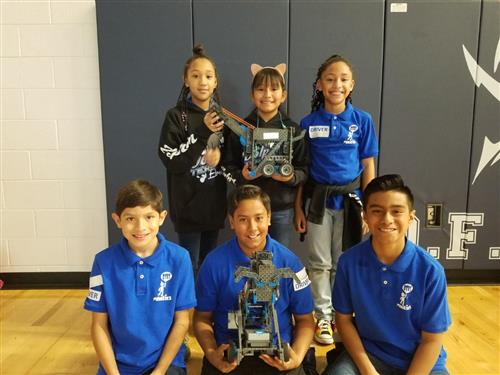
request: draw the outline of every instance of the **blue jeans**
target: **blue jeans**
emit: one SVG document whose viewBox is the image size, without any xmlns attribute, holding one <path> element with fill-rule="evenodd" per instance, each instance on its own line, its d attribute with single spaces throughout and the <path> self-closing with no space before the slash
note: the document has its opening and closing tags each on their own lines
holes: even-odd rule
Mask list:
<svg viewBox="0 0 500 375">
<path fill-rule="evenodd" d="M 239 366 L 229 373 L 232 375 L 253 375 L 257 374 L 262 375 L 307 375 L 302 366 L 300 366 L 294 369 L 282 372 L 276 368 L 266 364 L 266 363 L 257 356 L 247 356 L 242 359 Z M 215 367 L 204 357 L 202 364 L 201 375 L 225 375 Z"/>
<path fill-rule="evenodd" d="M 277 211 L 273 211 L 271 214 L 271 225 L 269 228 L 269 233 L 271 237 L 275 240 L 279 242 L 288 248 L 290 244 L 290 240 L 293 227 L 293 220 L 294 212 L 293 208 Z"/>
<path fill-rule="evenodd" d="M 194 273 L 196 275 L 199 267 L 208 253 L 210 251 L 216 247 L 217 243 L 218 234 L 219 230 L 215 230 L 211 231 L 195 232 L 182 233 L 178 233 L 179 245 L 187 249 L 190 255 Z"/>
<path fill-rule="evenodd" d="M 329 364 L 322 375 L 360 375 L 360 373 L 347 351 L 344 351 L 334 362 Z M 380 375 L 405 375 L 406 371 L 392 367 L 371 354 L 367 353 L 371 362 Z M 432 371 L 429 375 L 449 375 L 448 371 L 444 370 L 442 371 Z"/>
</svg>

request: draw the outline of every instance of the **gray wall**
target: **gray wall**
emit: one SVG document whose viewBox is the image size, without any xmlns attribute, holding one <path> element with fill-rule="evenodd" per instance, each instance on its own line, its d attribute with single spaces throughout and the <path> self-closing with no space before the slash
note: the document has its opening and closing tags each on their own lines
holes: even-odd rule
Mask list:
<svg viewBox="0 0 500 375">
<path fill-rule="evenodd" d="M 500 58 L 500 1 L 485 1 L 482 5 L 479 45 L 478 63 L 484 70 L 496 80 L 496 97 L 483 85 L 477 88 L 475 92 L 473 128 L 469 180 L 470 185 L 467 203 L 467 211 L 471 213 L 484 213 L 483 227 L 477 225 L 477 234 L 476 243 L 469 246 L 468 259 L 464 263 L 464 269 L 499 269 L 500 257 L 500 136 L 500 75 L 500 69 L 497 70 Z M 464 44 L 472 55 L 471 49 L 464 42 Z M 470 73 L 467 78 L 472 81 Z"/>
<path fill-rule="evenodd" d="M 186 57 L 191 55 L 192 45 L 192 9 L 189 1 L 138 1 L 128 0 L 120 1 L 96 0 L 98 35 L 101 95 L 107 200 L 108 212 L 112 212 L 117 190 L 127 181 L 138 178 L 144 178 L 166 190 L 165 170 L 157 155 L 158 140 L 166 110 L 176 102 L 182 83 L 182 71 Z M 120 235 L 112 221 L 108 219 L 109 243 L 115 243 Z M 173 227 L 168 219 L 163 231 L 172 239 Z"/>
<path fill-rule="evenodd" d="M 472 133 L 475 90 L 463 62 L 462 43 L 470 46 L 471 51 L 477 51 L 479 29 L 480 3 L 436 2 L 432 4 L 421 2 L 409 3 L 409 13 L 386 13 L 386 21 L 382 123 L 380 142 L 380 173 L 399 173 L 405 176 L 407 182 L 415 192 L 417 213 L 425 213 L 425 203 L 443 203 L 444 217 L 450 212 L 465 212 L 467 208 L 468 178 Z M 441 254 L 449 236 L 449 225 L 428 229 L 423 222 L 420 228 L 421 243 L 440 246 Z M 448 261 L 440 254 L 441 261 L 448 268 L 462 268 L 463 259 Z"/>
<path fill-rule="evenodd" d="M 240 0 L 146 1 L 125 1 L 97 0 L 98 29 L 108 210 L 112 212 L 114 197 L 118 187 L 128 180 L 139 177 L 147 178 L 165 189 L 165 171 L 157 156 L 157 142 L 165 111 L 175 104 L 180 89 L 183 64 L 190 55 L 193 44 L 201 42 L 218 64 L 223 105 L 244 117 L 251 108 L 249 94 L 250 78 L 249 65 L 254 62 L 264 65 L 287 63 L 289 96 L 284 108 L 294 120 L 298 121 L 309 112 L 313 81 L 319 64 L 334 52 L 349 57 L 355 68 L 356 87 L 353 96 L 354 104 L 372 113 L 380 136 L 379 173 L 401 173 L 414 191 L 419 219 L 418 242 L 438 258 L 447 269 L 459 270 L 500 269 L 500 259 L 493 259 L 499 252 L 500 172 L 499 153 L 500 131 L 499 123 L 500 103 L 483 85 L 476 87 L 465 60 L 462 44 L 486 72 L 498 81 L 500 69 L 495 73 L 493 68 L 500 32 L 499 27 L 500 5 L 499 1 L 407 1 L 407 12 L 393 12 L 392 1 L 375 0 L 357 1 L 244 1 Z M 440 228 L 427 228 L 425 224 L 426 203 L 441 203 L 444 211 Z M 493 145 L 487 151 L 492 155 L 472 185 L 482 154 L 486 136 Z M 295 240 L 292 248 L 304 258 L 305 245 Z M 170 222 L 163 230 L 170 239 L 177 240 Z M 110 242 L 115 242 L 120 235 L 110 222 Z M 231 232 L 226 230 L 220 240 L 227 239 Z"/>
</svg>

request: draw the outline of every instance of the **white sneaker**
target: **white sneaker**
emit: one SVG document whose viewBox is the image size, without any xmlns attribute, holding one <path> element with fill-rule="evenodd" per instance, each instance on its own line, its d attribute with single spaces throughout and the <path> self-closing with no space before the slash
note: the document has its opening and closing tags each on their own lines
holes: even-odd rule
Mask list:
<svg viewBox="0 0 500 375">
<path fill-rule="evenodd" d="M 315 341 L 316 341 L 321 344 L 325 344 L 329 345 L 334 343 L 333 334 L 333 332 L 330 321 L 325 319 L 322 319 L 317 322 L 317 324 L 314 337 Z"/>
</svg>

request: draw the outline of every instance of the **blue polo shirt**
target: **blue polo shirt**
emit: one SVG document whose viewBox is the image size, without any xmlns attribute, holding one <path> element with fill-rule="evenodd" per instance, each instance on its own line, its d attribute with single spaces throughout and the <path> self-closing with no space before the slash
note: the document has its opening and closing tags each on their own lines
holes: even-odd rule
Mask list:
<svg viewBox="0 0 500 375">
<path fill-rule="evenodd" d="M 238 296 L 248 278 L 244 277 L 238 282 L 234 281 L 234 273 L 239 266 L 250 267 L 250 259 L 243 253 L 235 236 L 233 238 L 210 252 L 205 259 L 199 271 L 196 283 L 196 290 L 198 303 L 196 310 L 203 312 L 213 312 L 213 317 L 215 338 L 218 345 L 231 342 L 237 342 L 237 331 L 228 329 L 228 321 L 227 317 L 228 311 L 238 310 Z M 273 263 L 276 268 L 290 267 L 297 275 L 302 282 L 297 283 L 292 279 L 286 278 L 280 279 L 279 292 L 279 297 L 275 304 L 282 341 L 291 343 L 293 338 L 293 329 L 292 314 L 300 315 L 312 313 L 314 307 L 307 274 L 303 265 L 295 254 L 268 235 L 265 250 L 273 253 Z"/>
<path fill-rule="evenodd" d="M 163 351 L 167 336 L 173 323 L 175 312 L 196 306 L 193 272 L 188 252 L 181 247 L 165 239 L 164 235 L 158 234 L 159 245 L 153 254 L 145 258 L 138 257 L 129 247 L 127 242 L 124 238 L 117 244 L 97 254 L 92 267 L 89 292 L 84 305 L 85 309 L 95 312 L 108 313 L 109 329 L 116 360 L 121 374 L 140 374 L 155 366 Z M 172 362 L 174 366 L 184 367 L 184 344 Z M 98 374 L 105 374 L 101 365 Z"/>
<path fill-rule="evenodd" d="M 422 331 L 433 333 L 445 332 L 451 323 L 447 300 L 447 287 L 443 266 L 424 250 L 407 239 L 402 253 L 392 265 L 385 265 L 378 260 L 372 246 L 371 238 L 342 253 L 338 264 L 333 293 L 333 305 L 336 311 L 345 314 L 355 314 L 356 327 L 366 351 L 392 366 L 401 369 L 408 369 L 414 354 L 421 340 Z M 433 370 L 445 370 L 446 352 L 442 349 Z"/>
<path fill-rule="evenodd" d="M 345 110 L 339 114 L 334 114 L 326 111 L 323 106 L 318 110 L 303 118 L 300 124 L 301 128 L 306 130 L 306 138 L 309 143 L 310 160 L 309 173 L 314 181 L 321 184 L 336 185 L 346 185 L 358 177 L 364 171 L 360 160 L 378 156 L 378 145 L 373 122 L 370 114 L 347 103 Z M 330 198 L 327 204 L 327 208 L 338 209 L 342 208 L 343 196 L 335 196 Z M 359 189 L 355 192 L 361 197 L 361 193 Z"/>
</svg>

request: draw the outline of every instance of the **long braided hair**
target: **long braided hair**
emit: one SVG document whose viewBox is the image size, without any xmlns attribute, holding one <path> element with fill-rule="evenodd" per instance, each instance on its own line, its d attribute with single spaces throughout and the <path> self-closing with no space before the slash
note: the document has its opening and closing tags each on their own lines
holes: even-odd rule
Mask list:
<svg viewBox="0 0 500 375">
<path fill-rule="evenodd" d="M 216 65 L 213 59 L 206 55 L 202 44 L 197 44 L 193 49 L 193 55 L 187 59 L 184 66 L 183 75 L 183 80 L 186 79 L 188 71 L 192 63 L 196 60 L 202 58 L 208 60 L 213 66 L 217 81 L 218 83 L 219 79 Z M 188 113 L 187 109 L 188 103 L 188 99 L 190 92 L 189 88 L 183 83 L 177 101 L 178 104 L 180 104 L 181 114 L 181 119 L 183 123 L 185 132 L 187 131 L 188 125 Z M 220 99 L 218 91 L 218 84 L 213 93 L 212 98 L 218 103 L 220 103 Z"/>
<path fill-rule="evenodd" d="M 325 99 L 322 91 L 317 90 L 317 83 L 320 79 L 324 71 L 331 65 L 337 62 L 344 62 L 350 69 L 354 75 L 353 65 L 345 58 L 338 54 L 334 54 L 324 61 L 320 67 L 319 67 L 315 81 L 313 83 L 313 93 L 311 103 L 311 113 L 317 111 L 324 102 Z M 352 103 L 352 90 L 346 99 L 346 102 Z"/>
</svg>

